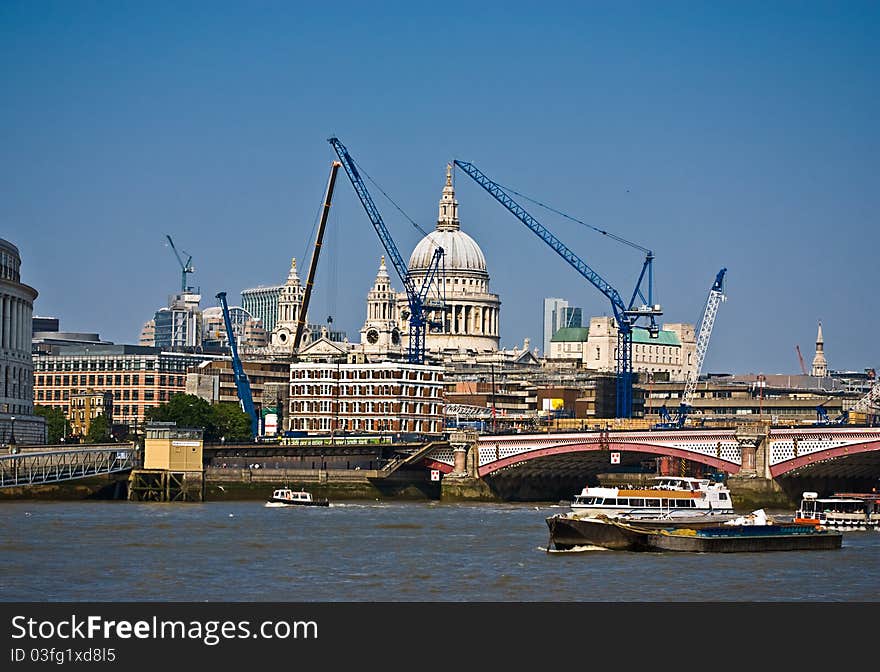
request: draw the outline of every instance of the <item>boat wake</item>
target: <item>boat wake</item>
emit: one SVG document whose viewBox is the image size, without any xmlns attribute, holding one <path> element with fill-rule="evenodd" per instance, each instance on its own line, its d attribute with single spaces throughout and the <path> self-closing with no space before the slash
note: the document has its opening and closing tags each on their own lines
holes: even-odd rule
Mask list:
<svg viewBox="0 0 880 672">
<path fill-rule="evenodd" d="M 538 547 L 539 550 L 543 552 L 555 554 L 564 554 L 588 552 L 599 551 L 608 551 L 611 549 L 593 545 L 580 545 L 572 547 L 571 549 L 559 549 L 543 547 Z"/>
</svg>

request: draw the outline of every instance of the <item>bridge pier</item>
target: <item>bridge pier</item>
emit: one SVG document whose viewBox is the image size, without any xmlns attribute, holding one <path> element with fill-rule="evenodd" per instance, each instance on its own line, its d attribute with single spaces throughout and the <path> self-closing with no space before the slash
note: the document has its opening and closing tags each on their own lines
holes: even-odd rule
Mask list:
<svg viewBox="0 0 880 672">
<path fill-rule="evenodd" d="M 759 508 L 776 508 L 787 509 L 797 505 L 772 476 L 770 471 L 769 434 L 768 428 L 764 425 L 756 427 L 748 427 L 737 429 L 735 436 L 739 445 L 742 457 L 740 472 L 728 476 L 727 483 L 737 510 L 753 510 Z"/>
<path fill-rule="evenodd" d="M 478 443 L 479 435 L 475 432 L 455 432 L 450 435 L 449 443 L 453 450 L 453 470 L 444 477 L 441 482 L 441 500 L 454 501 L 494 501 L 500 499 L 479 476 L 478 467 Z"/>
</svg>

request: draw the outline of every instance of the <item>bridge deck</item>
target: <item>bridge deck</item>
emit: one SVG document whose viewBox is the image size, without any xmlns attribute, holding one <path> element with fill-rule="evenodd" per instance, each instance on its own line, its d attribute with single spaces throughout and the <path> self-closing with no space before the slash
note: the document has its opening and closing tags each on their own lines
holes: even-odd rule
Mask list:
<svg viewBox="0 0 880 672">
<path fill-rule="evenodd" d="M 135 451 L 132 445 L 111 446 L 38 452 L 29 451 L 11 455 L 0 456 L 0 488 L 33 486 L 73 480 L 99 475 L 123 472 L 132 469 Z"/>
</svg>

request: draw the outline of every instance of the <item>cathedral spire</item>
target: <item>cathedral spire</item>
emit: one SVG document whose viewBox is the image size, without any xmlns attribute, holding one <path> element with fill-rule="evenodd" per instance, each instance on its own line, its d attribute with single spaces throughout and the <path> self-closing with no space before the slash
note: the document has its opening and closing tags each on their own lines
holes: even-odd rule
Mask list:
<svg viewBox="0 0 880 672">
<path fill-rule="evenodd" d="M 458 218 L 458 203 L 455 199 L 455 194 L 452 182 L 452 165 L 447 163 L 446 181 L 439 204 L 437 231 L 455 231 L 460 230 L 460 222 Z"/>
<path fill-rule="evenodd" d="M 824 341 L 821 321 L 818 322 L 818 330 L 816 342 L 816 349 L 812 364 L 811 376 L 824 377 L 827 375 L 827 362 L 824 353 Z"/>
</svg>

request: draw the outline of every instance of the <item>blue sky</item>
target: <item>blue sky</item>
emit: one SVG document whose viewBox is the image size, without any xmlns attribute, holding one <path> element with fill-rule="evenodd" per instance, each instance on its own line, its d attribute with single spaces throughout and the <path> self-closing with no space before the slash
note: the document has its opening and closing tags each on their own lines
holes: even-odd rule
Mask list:
<svg viewBox="0 0 880 672">
<path fill-rule="evenodd" d="M 668 321 L 697 321 L 718 268 L 728 267 L 727 302 L 722 304 L 703 371 L 798 372 L 795 344 L 811 359 L 817 320 L 822 319 L 830 368 L 848 370 L 880 365 L 880 318 L 875 306 L 878 233 L 880 3 L 727 2 L 457 3 L 360 3 L 6 2 L 0 5 L 0 134 L 0 236 L 20 246 L 24 281 L 40 290 L 34 313 L 58 316 L 65 330 L 95 331 L 115 342 L 136 342 L 141 326 L 179 285 L 180 269 L 164 235 L 191 254 L 206 307 L 222 289 L 235 304 L 242 288 L 283 282 L 292 255 L 306 263 L 333 153 L 326 139 L 337 134 L 363 168 L 424 228 L 433 228 L 447 161 L 470 160 L 493 179 L 654 250 L 656 294 Z M 479 242 L 487 256 L 492 290 L 502 296 L 502 345 L 540 344 L 542 297 L 560 295 L 590 314 L 609 314 L 609 301 L 466 176 L 455 180 L 463 228 Z M 328 315 L 355 340 L 365 316 L 365 300 L 383 250 L 345 176 L 341 174 L 309 317 L 322 322 Z M 643 261 L 639 253 L 535 208 L 532 213 L 627 298 Z M 374 188 L 374 198 L 405 259 L 421 236 Z"/>
</svg>

